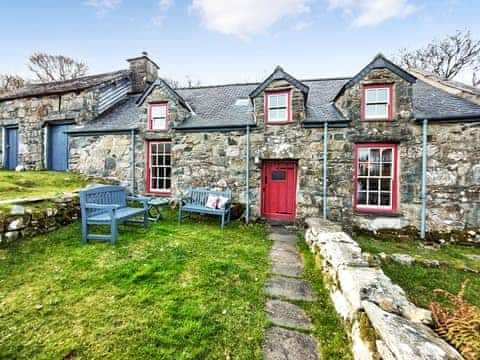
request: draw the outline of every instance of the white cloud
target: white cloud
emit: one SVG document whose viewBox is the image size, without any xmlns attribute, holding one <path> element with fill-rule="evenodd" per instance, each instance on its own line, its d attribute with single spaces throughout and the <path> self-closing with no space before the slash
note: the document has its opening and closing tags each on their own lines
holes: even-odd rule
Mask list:
<svg viewBox="0 0 480 360">
<path fill-rule="evenodd" d="M 119 5 L 121 4 L 122 0 L 85 0 L 85 4 L 92 7 L 96 10 L 97 15 L 101 17 L 105 15 L 108 12 L 115 8 Z"/>
<path fill-rule="evenodd" d="M 162 25 L 166 15 L 166 13 L 170 8 L 173 4 L 173 0 L 160 0 L 158 3 L 159 13 L 151 18 L 151 21 L 152 25 L 157 27 Z"/>
<path fill-rule="evenodd" d="M 243 38 L 262 32 L 281 19 L 290 16 L 295 16 L 309 13 L 311 0 L 205 0 L 193 0 L 190 8 L 193 12 L 198 14 L 207 28 L 224 34 L 237 36 Z"/>
<path fill-rule="evenodd" d="M 329 9 L 342 9 L 346 15 L 354 17 L 353 24 L 358 27 L 379 24 L 389 19 L 406 17 L 418 9 L 418 7 L 412 4 L 407 0 L 329 0 Z"/>
</svg>

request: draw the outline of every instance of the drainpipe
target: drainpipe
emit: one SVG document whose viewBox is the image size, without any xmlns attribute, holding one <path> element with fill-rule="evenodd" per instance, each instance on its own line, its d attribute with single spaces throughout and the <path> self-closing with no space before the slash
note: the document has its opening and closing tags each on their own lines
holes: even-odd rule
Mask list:
<svg viewBox="0 0 480 360">
<path fill-rule="evenodd" d="M 246 182 L 246 202 L 245 223 L 247 224 L 249 223 L 250 211 L 250 196 L 249 192 L 250 162 L 250 127 L 248 124 L 246 127 Z"/>
<path fill-rule="evenodd" d="M 426 221 L 427 199 L 427 169 L 428 141 L 427 137 L 428 129 L 428 119 L 423 119 L 423 129 L 422 133 L 423 137 L 422 154 L 422 175 L 421 198 L 421 222 L 420 235 L 421 239 L 425 239 L 426 227 Z"/>
<path fill-rule="evenodd" d="M 131 129 L 131 190 L 132 196 L 135 196 L 135 189 L 136 187 L 135 182 L 136 184 L 135 175 L 135 167 L 136 169 L 135 160 L 135 129 Z"/>
<path fill-rule="evenodd" d="M 327 220 L 327 209 L 328 205 L 327 204 L 328 198 L 327 189 L 328 155 L 328 123 L 326 120 L 324 123 L 324 128 L 323 135 L 324 133 L 323 156 L 323 218 Z"/>
</svg>

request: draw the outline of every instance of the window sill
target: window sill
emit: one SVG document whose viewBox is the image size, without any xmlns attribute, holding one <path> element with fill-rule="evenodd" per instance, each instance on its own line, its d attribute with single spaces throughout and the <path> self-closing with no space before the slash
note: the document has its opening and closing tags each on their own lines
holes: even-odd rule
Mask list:
<svg viewBox="0 0 480 360">
<path fill-rule="evenodd" d="M 365 209 L 365 210 L 354 209 L 354 215 L 358 216 L 371 217 L 378 216 L 396 218 L 404 216 L 400 213 L 396 211 L 379 210 L 375 210 L 373 209 L 369 210 Z"/>
<path fill-rule="evenodd" d="M 163 192 L 158 191 L 160 192 L 158 192 L 149 190 L 146 194 L 148 195 L 157 196 L 168 196 L 172 195 L 172 193 L 171 191 L 165 192 L 167 191 Z"/>
</svg>

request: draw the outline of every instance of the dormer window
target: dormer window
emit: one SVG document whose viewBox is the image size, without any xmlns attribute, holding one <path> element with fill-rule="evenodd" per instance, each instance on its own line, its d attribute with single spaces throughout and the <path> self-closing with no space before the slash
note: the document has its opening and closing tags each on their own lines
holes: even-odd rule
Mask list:
<svg viewBox="0 0 480 360">
<path fill-rule="evenodd" d="M 374 84 L 376 85 L 365 85 L 363 90 L 362 113 L 362 120 L 392 120 L 392 91 L 393 87 L 392 84 L 384 84 L 380 85 Z"/>
<path fill-rule="evenodd" d="M 153 103 L 149 105 L 149 127 L 148 125 L 149 130 L 158 131 L 168 131 L 168 103 Z"/>
<path fill-rule="evenodd" d="M 265 95 L 265 122 L 271 124 L 276 124 L 287 123 L 291 121 L 291 100 L 290 91 L 277 91 L 273 92 L 266 92 Z"/>
</svg>

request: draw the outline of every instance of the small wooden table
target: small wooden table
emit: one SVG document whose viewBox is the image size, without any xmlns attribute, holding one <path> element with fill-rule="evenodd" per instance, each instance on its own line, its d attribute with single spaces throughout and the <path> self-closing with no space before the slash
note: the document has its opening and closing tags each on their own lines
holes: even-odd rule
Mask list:
<svg viewBox="0 0 480 360">
<path fill-rule="evenodd" d="M 157 221 L 162 219 L 162 207 L 166 205 L 168 205 L 169 201 L 168 199 L 160 198 L 152 198 L 152 199 L 148 201 L 148 212 L 149 220 L 152 221 L 157 222 Z"/>
</svg>

